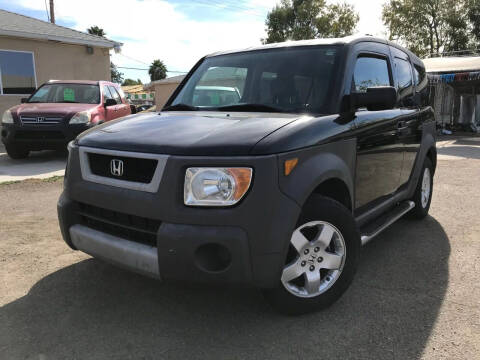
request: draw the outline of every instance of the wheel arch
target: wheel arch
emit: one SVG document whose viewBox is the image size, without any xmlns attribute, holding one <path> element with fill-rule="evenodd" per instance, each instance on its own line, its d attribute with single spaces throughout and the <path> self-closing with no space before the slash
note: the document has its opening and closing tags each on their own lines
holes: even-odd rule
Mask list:
<svg viewBox="0 0 480 360">
<path fill-rule="evenodd" d="M 429 158 L 432 164 L 433 168 L 433 174 L 435 173 L 437 162 L 437 151 L 435 146 L 431 146 L 427 152 L 426 157 Z"/>
<path fill-rule="evenodd" d="M 301 207 L 303 206 L 312 194 L 320 194 L 340 202 L 352 212 L 354 201 L 354 182 L 356 151 L 356 143 L 355 139 L 350 139 L 332 143 L 279 156 L 280 182 L 279 180 L 281 190 Z M 298 164 L 288 176 L 284 174 L 284 161 L 293 158 L 298 158 Z"/>
<path fill-rule="evenodd" d="M 353 207 L 352 197 L 349 189 L 347 185 L 344 181 L 337 177 L 331 177 L 320 184 L 316 187 L 310 196 L 314 194 L 318 194 L 335 200 L 345 206 L 348 210 L 352 211 Z"/>
</svg>

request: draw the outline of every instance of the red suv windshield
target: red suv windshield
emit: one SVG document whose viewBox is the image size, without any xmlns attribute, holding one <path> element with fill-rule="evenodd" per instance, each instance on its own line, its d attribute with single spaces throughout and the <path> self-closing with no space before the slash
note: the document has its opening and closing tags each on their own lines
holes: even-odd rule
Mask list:
<svg viewBox="0 0 480 360">
<path fill-rule="evenodd" d="M 59 83 L 57 84 L 47 84 L 40 87 L 29 99 L 28 103 L 75 103 L 96 104 L 100 104 L 100 91 L 98 85 L 76 84 Z"/>
</svg>

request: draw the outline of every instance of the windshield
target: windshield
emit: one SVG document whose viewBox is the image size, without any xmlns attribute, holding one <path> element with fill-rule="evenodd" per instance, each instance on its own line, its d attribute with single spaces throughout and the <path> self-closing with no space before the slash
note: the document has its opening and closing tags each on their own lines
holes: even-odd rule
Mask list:
<svg viewBox="0 0 480 360">
<path fill-rule="evenodd" d="M 329 101 L 331 97 L 330 89 L 335 75 L 338 55 L 338 46 L 310 46 L 301 48 L 282 48 L 223 55 L 206 58 L 189 79 L 173 101 L 164 109 L 169 110 L 207 110 L 220 111 L 224 110 L 284 112 L 307 112 L 326 113 L 329 106 Z"/>
<path fill-rule="evenodd" d="M 29 99 L 28 103 L 75 103 L 96 104 L 100 104 L 100 93 L 98 85 L 74 84 L 59 83 L 57 84 L 47 84 L 40 87 Z"/>
</svg>

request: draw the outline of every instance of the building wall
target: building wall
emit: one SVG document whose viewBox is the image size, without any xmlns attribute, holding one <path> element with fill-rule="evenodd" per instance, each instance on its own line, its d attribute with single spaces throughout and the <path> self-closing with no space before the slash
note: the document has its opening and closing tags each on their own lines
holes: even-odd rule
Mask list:
<svg viewBox="0 0 480 360">
<path fill-rule="evenodd" d="M 76 45 L 66 44 L 50 41 L 44 41 L 7 37 L 0 37 L 0 50 L 7 50 L 30 51 L 34 53 L 35 68 L 37 87 L 50 79 L 87 80 L 110 80 L 110 64 L 109 49 L 94 47 L 94 54 L 88 54 L 85 45 Z M 7 108 L 19 104 L 22 97 L 26 97 L 28 95 L 0 95 L 0 117 Z"/>
<path fill-rule="evenodd" d="M 164 106 L 166 102 L 174 91 L 178 87 L 179 83 L 167 83 L 163 84 L 155 84 L 155 104 L 157 109 L 159 110 Z"/>
</svg>

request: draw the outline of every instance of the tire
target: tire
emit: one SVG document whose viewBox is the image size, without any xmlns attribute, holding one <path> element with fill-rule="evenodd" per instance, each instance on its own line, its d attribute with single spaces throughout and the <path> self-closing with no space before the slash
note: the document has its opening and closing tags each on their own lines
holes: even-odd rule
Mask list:
<svg viewBox="0 0 480 360">
<path fill-rule="evenodd" d="M 272 289 L 262 289 L 263 295 L 273 308 L 282 313 L 290 315 L 298 315 L 316 311 L 326 308 L 340 298 L 350 284 L 356 271 L 359 259 L 361 246 L 360 237 L 354 218 L 348 209 L 335 200 L 314 194 L 309 199 L 304 206 L 296 227 L 292 234 L 288 253 L 282 273 L 277 286 Z M 307 277 L 314 281 L 308 282 Z M 301 273 L 298 277 L 294 276 Z M 293 277 L 291 281 L 287 280 Z"/>
<path fill-rule="evenodd" d="M 421 175 L 419 179 L 416 187 L 415 192 L 411 200 L 415 203 L 415 207 L 409 212 L 407 214 L 409 218 L 414 219 L 420 220 L 426 217 L 428 213 L 430 207 L 433 191 L 433 166 L 431 160 L 427 157 L 424 162 L 421 172 Z M 424 190 L 426 185 L 428 185 L 428 194 L 425 194 Z M 424 178 L 428 175 L 428 179 Z"/>
<path fill-rule="evenodd" d="M 5 145 L 6 151 L 9 157 L 13 159 L 22 159 L 27 158 L 29 154 L 29 150 L 16 145 Z"/>
</svg>

